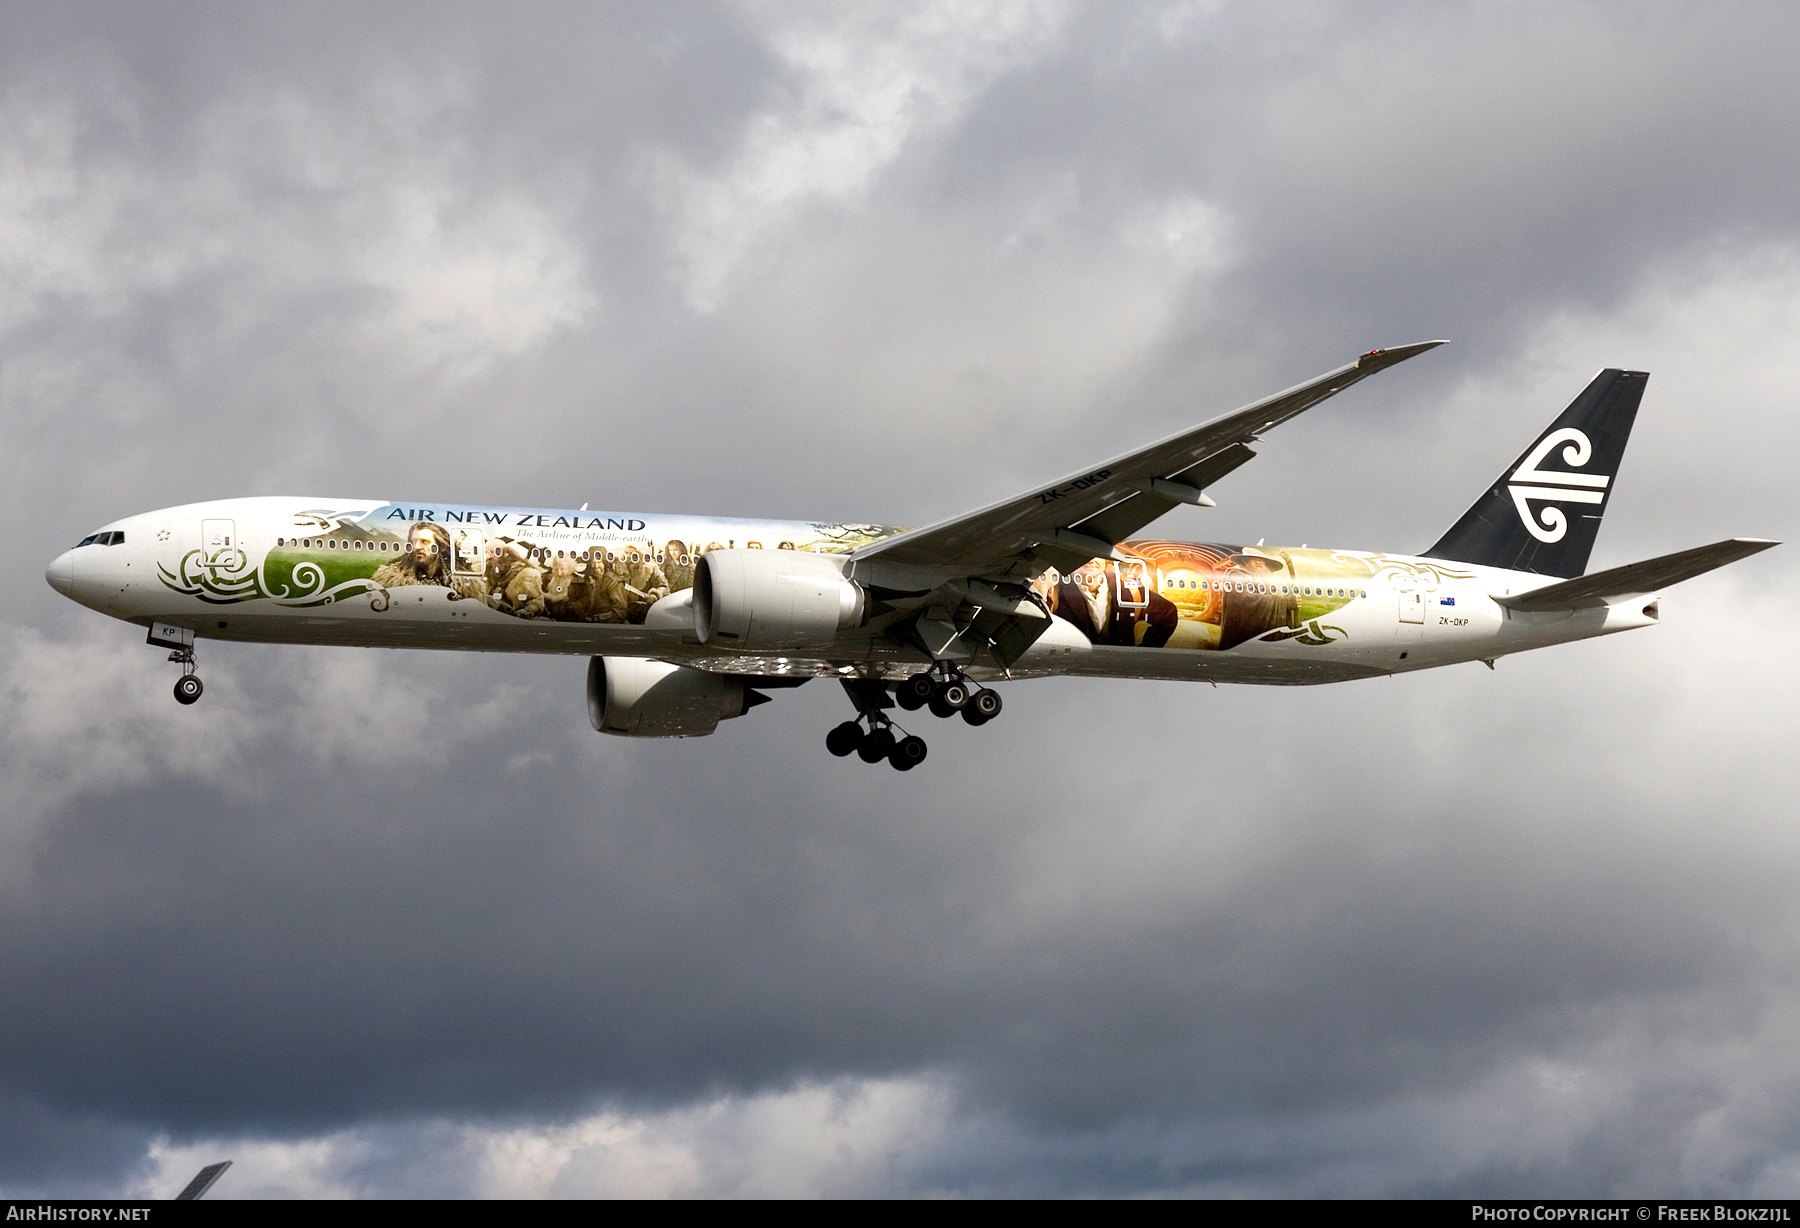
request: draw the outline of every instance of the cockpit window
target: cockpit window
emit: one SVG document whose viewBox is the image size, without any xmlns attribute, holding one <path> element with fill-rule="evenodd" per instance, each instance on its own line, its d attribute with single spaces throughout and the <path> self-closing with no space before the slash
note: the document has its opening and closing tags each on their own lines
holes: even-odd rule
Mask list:
<svg viewBox="0 0 1800 1228">
<path fill-rule="evenodd" d="M 100 534 L 92 534 L 82 539 L 78 544 L 76 548 L 84 547 L 95 543 Z"/>
<path fill-rule="evenodd" d="M 124 544 L 125 540 L 125 532 L 120 530 L 110 532 L 108 545 L 117 545 Z"/>
<path fill-rule="evenodd" d="M 125 532 L 120 530 L 102 532 L 90 535 L 79 542 L 76 548 L 80 548 L 91 544 L 96 545 L 114 545 L 123 544 L 125 540 Z"/>
</svg>

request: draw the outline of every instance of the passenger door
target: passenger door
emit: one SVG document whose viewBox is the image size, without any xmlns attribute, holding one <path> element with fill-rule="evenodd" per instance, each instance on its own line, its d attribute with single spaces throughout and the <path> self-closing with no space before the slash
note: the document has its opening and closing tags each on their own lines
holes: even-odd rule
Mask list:
<svg viewBox="0 0 1800 1228">
<path fill-rule="evenodd" d="M 1113 570 L 1114 594 L 1116 607 L 1121 609 L 1140 610 L 1149 606 L 1152 578 L 1148 564 L 1140 559 L 1116 565 Z"/>
<path fill-rule="evenodd" d="M 1398 593 L 1398 635 L 1402 638 L 1414 638 L 1422 636 L 1424 628 L 1425 605 L 1424 594 L 1417 590 L 1403 590 Z"/>
<path fill-rule="evenodd" d="M 202 565 L 218 574 L 234 575 L 243 569 L 246 557 L 236 536 L 234 521 L 229 519 L 207 519 L 202 521 Z"/>
</svg>

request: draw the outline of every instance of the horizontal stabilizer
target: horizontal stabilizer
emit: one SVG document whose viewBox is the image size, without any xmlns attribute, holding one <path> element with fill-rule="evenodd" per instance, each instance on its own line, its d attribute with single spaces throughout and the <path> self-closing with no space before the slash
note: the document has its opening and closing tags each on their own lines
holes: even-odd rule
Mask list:
<svg viewBox="0 0 1800 1228">
<path fill-rule="evenodd" d="M 1764 539 L 1731 539 L 1571 579 L 1523 594 L 1493 598 L 1501 605 L 1523 611 L 1559 609 L 1602 604 L 1610 601 L 1652 593 L 1780 544 Z"/>
</svg>

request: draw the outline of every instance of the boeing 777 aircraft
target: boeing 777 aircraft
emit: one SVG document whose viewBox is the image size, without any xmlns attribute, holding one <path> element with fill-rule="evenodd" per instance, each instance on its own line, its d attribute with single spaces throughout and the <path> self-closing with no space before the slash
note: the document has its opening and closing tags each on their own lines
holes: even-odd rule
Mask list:
<svg viewBox="0 0 1800 1228">
<path fill-rule="evenodd" d="M 1371 375 L 1441 344 L 1427 342 L 1367 352 L 1352 363 L 1245 408 L 1008 499 L 922 528 L 327 498 L 248 497 L 174 507 L 112 522 L 51 563 L 48 583 L 85 606 L 138 625 L 182 667 L 175 698 L 190 705 L 203 693 L 194 665 L 197 639 L 588 654 L 587 709 L 597 731 L 635 737 L 696 737 L 768 700 L 767 692 L 821 677 L 839 678 L 857 713 L 826 737 L 830 752 L 909 770 L 926 758 L 926 743 L 894 721 L 894 707 L 982 725 L 1001 712 L 995 681 L 1059 674 L 1291 685 L 1344 681 L 1474 661 L 1655 624 L 1659 590 L 1778 543 L 1738 538 L 1584 576 L 1647 378 L 1644 372 L 1604 369 L 1451 528 L 1423 554 L 1175 542 L 1133 536 L 1177 505 L 1213 506 L 1205 492 L 1256 454 L 1251 446 L 1272 429 Z"/>
</svg>

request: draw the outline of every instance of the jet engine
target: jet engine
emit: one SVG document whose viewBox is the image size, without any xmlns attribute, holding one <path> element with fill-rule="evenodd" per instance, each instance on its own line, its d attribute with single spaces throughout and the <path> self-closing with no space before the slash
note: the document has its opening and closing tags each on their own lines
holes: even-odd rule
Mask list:
<svg viewBox="0 0 1800 1228">
<path fill-rule="evenodd" d="M 740 716 L 751 707 L 769 699 L 751 690 L 742 676 L 722 675 L 649 659 L 597 656 L 590 659 L 587 683 L 587 703 L 591 723 L 598 732 L 631 737 L 691 737 L 712 734 L 720 720 Z"/>
<path fill-rule="evenodd" d="M 865 602 L 862 588 L 842 575 L 839 562 L 831 557 L 788 550 L 712 550 L 701 556 L 693 581 L 694 631 L 702 644 L 747 651 L 828 648 L 841 630 L 859 625 L 864 619 Z"/>
</svg>

